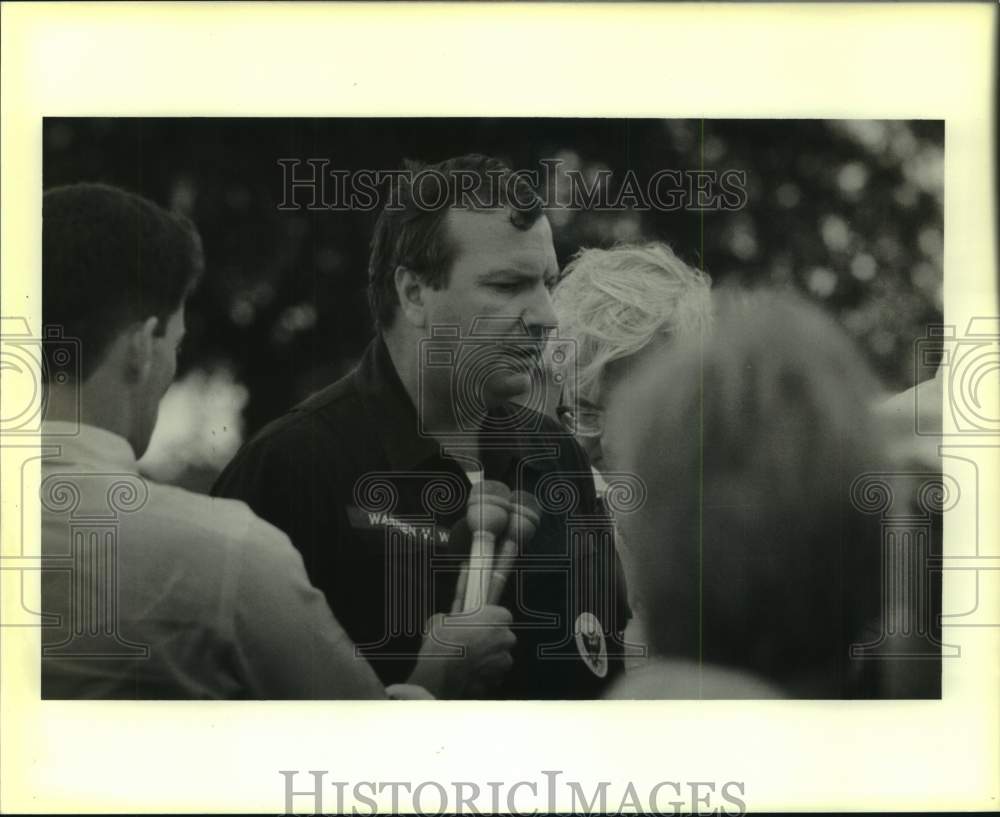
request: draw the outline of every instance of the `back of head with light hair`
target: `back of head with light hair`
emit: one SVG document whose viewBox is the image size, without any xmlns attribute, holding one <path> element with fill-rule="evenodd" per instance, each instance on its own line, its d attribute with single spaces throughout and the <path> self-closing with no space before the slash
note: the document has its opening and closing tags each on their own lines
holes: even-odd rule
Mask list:
<svg viewBox="0 0 1000 817">
<path fill-rule="evenodd" d="M 627 393 L 618 390 L 610 407 L 606 434 L 617 437 L 622 469 L 639 476 L 648 490 L 644 505 L 634 513 L 621 515 L 630 598 L 641 609 L 652 651 L 660 656 L 698 658 L 708 664 L 751 672 L 794 693 L 823 698 L 864 694 L 857 686 L 863 663 L 850 658 L 849 647 L 878 615 L 881 589 L 879 520 L 856 502 L 853 482 L 885 461 L 881 433 L 870 407 L 881 389 L 853 342 L 828 315 L 800 298 L 778 293 L 735 294 L 716 292 L 716 325 L 704 340 L 692 338 L 658 351 L 643 362 Z"/>
<path fill-rule="evenodd" d="M 609 363 L 631 357 L 661 339 L 685 336 L 703 331 L 710 322 L 710 276 L 686 264 L 664 243 L 652 242 L 639 245 L 623 245 L 608 249 L 583 249 L 570 261 L 552 295 L 559 322 L 559 336 L 574 340 L 578 392 L 592 395 L 600 389 L 602 376 Z"/>
</svg>

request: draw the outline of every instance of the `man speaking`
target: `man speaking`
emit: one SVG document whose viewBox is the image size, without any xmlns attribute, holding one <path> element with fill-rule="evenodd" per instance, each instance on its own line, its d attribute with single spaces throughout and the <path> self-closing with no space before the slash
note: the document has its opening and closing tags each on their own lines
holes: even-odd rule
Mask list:
<svg viewBox="0 0 1000 817">
<path fill-rule="evenodd" d="M 217 494 L 243 499 L 261 516 L 285 531 L 302 554 L 312 581 L 325 592 L 332 610 L 385 684 L 408 680 L 426 687 L 439 697 L 542 698 L 596 697 L 619 668 L 625 604 L 614 552 L 611 524 L 596 500 L 589 461 L 569 434 L 543 414 L 542 352 L 548 331 L 556 326 L 547 287 L 558 272 L 550 226 L 531 187 L 497 160 L 471 154 L 399 176 L 376 225 L 369 265 L 369 299 L 377 332 L 355 370 L 267 426 L 241 450 L 214 487 Z M 456 593 L 466 600 L 432 657 L 420 651 L 423 636 L 450 610 Z M 498 608 L 508 609 L 517 643 L 506 662 L 487 646 L 506 623 Z M 495 660 L 457 662 L 460 654 L 479 650 Z"/>
</svg>

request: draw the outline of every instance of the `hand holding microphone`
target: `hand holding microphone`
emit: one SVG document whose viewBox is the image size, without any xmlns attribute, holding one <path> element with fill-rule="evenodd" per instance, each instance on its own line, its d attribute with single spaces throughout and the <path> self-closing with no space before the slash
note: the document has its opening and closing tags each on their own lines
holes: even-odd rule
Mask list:
<svg viewBox="0 0 1000 817">
<path fill-rule="evenodd" d="M 505 484 L 495 481 L 483 481 L 473 486 L 469 501 L 467 521 L 472 532 L 470 558 L 461 571 L 452 612 L 464 611 L 461 625 L 456 621 L 454 627 L 448 627 L 446 618 L 439 615 L 431 623 L 436 625 L 433 640 L 445 640 L 462 644 L 464 657 L 448 671 L 448 680 L 441 680 L 442 697 L 488 697 L 513 666 L 511 652 L 517 640 L 509 628 L 513 622 L 510 612 L 498 605 L 518 552 L 533 536 L 540 522 L 541 510 L 537 500 L 529 493 L 522 491 L 511 493 Z M 498 536 L 503 543 L 498 558 L 494 558 Z"/>
<path fill-rule="evenodd" d="M 415 668 L 406 683 L 424 688 L 440 698 L 488 698 L 513 666 L 512 651 L 517 639 L 510 628 L 512 617 L 507 609 L 489 603 L 469 612 L 463 612 L 465 595 L 470 579 L 469 563 L 464 563 L 460 572 L 451 614 L 438 613 L 431 617 Z"/>
</svg>

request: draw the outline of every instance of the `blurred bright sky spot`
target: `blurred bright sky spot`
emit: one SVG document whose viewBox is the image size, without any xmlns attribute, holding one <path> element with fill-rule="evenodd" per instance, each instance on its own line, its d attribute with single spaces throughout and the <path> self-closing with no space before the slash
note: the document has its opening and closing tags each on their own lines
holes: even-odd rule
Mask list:
<svg viewBox="0 0 1000 817">
<path fill-rule="evenodd" d="M 939 198 L 943 197 L 943 152 L 933 147 L 925 147 L 914 156 L 903 162 L 902 171 L 905 177 L 923 191 L 930 193 Z"/>
<path fill-rule="evenodd" d="M 235 381 L 231 369 L 219 365 L 211 370 L 195 369 L 171 386 L 161 402 L 158 419 L 149 447 L 141 461 L 142 470 L 157 480 L 172 481 L 189 469 L 221 470 L 235 454 L 243 438 L 242 411 L 249 395 L 247 389 Z"/>
<path fill-rule="evenodd" d="M 722 139 L 715 136 L 707 136 L 704 141 L 702 148 L 702 157 L 706 165 L 716 162 L 724 156 L 726 150 L 726 146 Z"/>
<path fill-rule="evenodd" d="M 609 185 L 609 178 L 610 168 L 602 163 L 599 162 L 595 163 L 588 163 L 582 167 L 582 175 L 588 191 L 597 183 L 598 189 L 606 189 Z"/>
<path fill-rule="evenodd" d="M 887 146 L 889 138 L 888 130 L 885 122 L 868 120 L 842 120 L 836 124 L 842 130 L 873 153 L 881 153 Z"/>
<path fill-rule="evenodd" d="M 274 329 L 274 338 L 276 342 L 283 343 L 289 342 L 295 334 L 311 329 L 316 321 L 316 307 L 310 303 L 300 303 L 288 307 L 282 313 Z"/>
<path fill-rule="evenodd" d="M 850 243 L 850 231 L 847 222 L 839 216 L 830 214 L 824 217 L 821 222 L 821 231 L 823 239 L 829 249 L 833 251 L 846 251 Z"/>
<path fill-rule="evenodd" d="M 892 151 L 896 156 L 904 158 L 911 156 L 915 153 L 918 148 L 918 141 L 906 123 L 898 122 L 893 122 L 893 135 L 891 141 L 891 147 Z"/>
<path fill-rule="evenodd" d="M 918 244 L 922 252 L 928 257 L 936 260 L 940 260 L 943 250 L 943 237 L 939 228 L 932 226 L 928 226 L 921 229 L 918 235 Z"/>
<path fill-rule="evenodd" d="M 875 277 L 877 270 L 877 264 L 874 258 L 868 253 L 860 253 L 854 257 L 851 263 L 851 272 L 854 277 L 861 281 L 869 281 Z"/>
<path fill-rule="evenodd" d="M 750 260 L 757 255 L 758 246 L 753 227 L 753 223 L 749 219 L 744 219 L 733 225 L 729 239 L 729 246 L 734 255 L 741 260 Z"/>
<path fill-rule="evenodd" d="M 837 284 L 837 275 L 832 271 L 823 267 L 815 267 L 808 274 L 807 280 L 809 288 L 814 294 L 821 298 L 829 297 L 835 291 Z"/>
<path fill-rule="evenodd" d="M 859 194 L 864 188 L 868 180 L 869 172 L 866 166 L 859 162 L 850 162 L 843 165 L 840 169 L 837 175 L 837 182 L 841 190 L 847 195 L 852 196 Z"/>
<path fill-rule="evenodd" d="M 672 147 L 677 151 L 685 152 L 697 145 L 700 134 L 696 123 L 690 120 L 673 120 L 664 120 L 663 124 Z"/>
</svg>

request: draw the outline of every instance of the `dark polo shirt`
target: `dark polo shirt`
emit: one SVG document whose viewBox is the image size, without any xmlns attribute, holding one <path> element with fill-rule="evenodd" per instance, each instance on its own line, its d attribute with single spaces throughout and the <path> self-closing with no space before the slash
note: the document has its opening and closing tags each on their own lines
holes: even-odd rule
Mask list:
<svg viewBox="0 0 1000 817">
<path fill-rule="evenodd" d="M 465 517 L 470 483 L 460 460 L 477 449 L 485 478 L 503 481 L 514 490 L 528 490 L 544 508 L 537 533 L 522 547 L 500 603 L 511 611 L 518 640 L 512 669 L 496 696 L 502 698 L 596 698 L 620 669 L 626 605 L 611 523 L 595 493 L 589 462 L 577 443 L 554 420 L 512 405 L 499 409 L 488 431 L 472 431 L 469 450 L 443 449 L 433 437 L 420 435 L 416 410 L 397 375 L 382 338 L 375 338 L 354 370 L 264 428 L 242 448 L 214 485 L 213 494 L 244 500 L 258 515 L 285 531 L 302 555 L 312 582 L 324 592 L 335 615 L 385 684 L 404 682 L 412 671 L 428 617 L 450 609 L 461 564 L 468 556 L 471 538 Z"/>
</svg>

